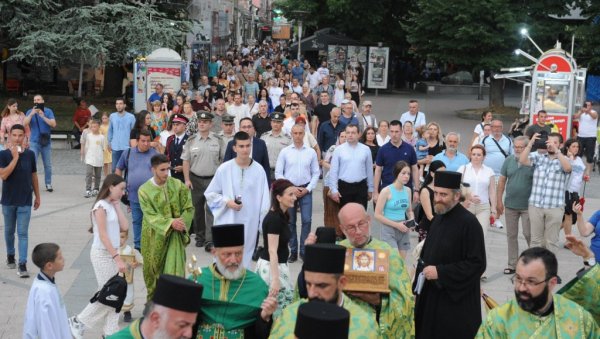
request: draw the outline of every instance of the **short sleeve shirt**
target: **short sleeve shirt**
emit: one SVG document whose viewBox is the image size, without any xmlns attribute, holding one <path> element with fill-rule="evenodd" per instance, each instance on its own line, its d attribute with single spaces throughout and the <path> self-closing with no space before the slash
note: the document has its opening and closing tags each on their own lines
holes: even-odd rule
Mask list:
<svg viewBox="0 0 600 339">
<path fill-rule="evenodd" d="M 288 243 L 291 237 L 291 233 L 287 222 L 282 215 L 274 211 L 269 211 L 263 221 L 262 230 L 263 228 L 263 237 L 265 248 L 260 257 L 265 260 L 270 260 L 268 249 L 268 234 L 279 235 L 279 238 L 277 250 L 277 254 L 279 263 L 286 263 L 289 255 Z"/>
<path fill-rule="evenodd" d="M 394 181 L 393 170 L 396 163 L 401 160 L 406 161 L 411 166 L 417 163 L 416 153 L 414 148 L 409 144 L 404 142 L 398 147 L 394 146 L 390 141 L 382 146 L 379 150 L 375 161 L 376 165 L 382 167 L 381 183 L 380 188 L 386 187 Z M 406 186 L 410 188 L 413 188 L 412 177 Z"/>
<path fill-rule="evenodd" d="M 2 184 L 2 196 L 0 201 L 3 206 L 31 206 L 33 189 L 32 180 L 32 174 L 37 172 L 35 156 L 34 152 L 26 148 L 20 155 L 14 170 Z M 4 150 L 0 152 L 0 168 L 6 168 L 13 159 L 10 150 Z"/>
<path fill-rule="evenodd" d="M 594 235 L 591 240 L 591 243 L 590 247 L 594 254 L 595 254 L 595 258 L 600 258 L 600 210 L 595 212 L 588 222 L 592 224 L 594 227 Z"/>
<path fill-rule="evenodd" d="M 552 208 L 563 207 L 565 202 L 565 195 L 566 177 L 568 174 L 563 169 L 558 158 L 551 159 L 547 154 L 541 154 L 537 152 L 529 153 L 529 158 L 531 165 L 534 169 L 532 191 L 529 200 L 529 204 L 539 208 Z"/>
<path fill-rule="evenodd" d="M 519 210 L 526 210 L 528 207 L 528 202 L 531 191 L 533 178 L 533 168 L 529 166 L 520 165 L 514 154 L 510 155 L 504 162 L 501 169 L 500 174 L 507 178 L 504 205 L 508 208 Z"/>
</svg>

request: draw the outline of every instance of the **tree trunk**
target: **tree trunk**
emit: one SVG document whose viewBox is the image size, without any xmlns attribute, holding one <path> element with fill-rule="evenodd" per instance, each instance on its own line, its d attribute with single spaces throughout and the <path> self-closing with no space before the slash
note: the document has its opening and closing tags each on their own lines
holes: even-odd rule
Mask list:
<svg viewBox="0 0 600 339">
<path fill-rule="evenodd" d="M 493 79 L 494 72 L 490 72 L 490 83 L 489 106 L 491 107 L 504 107 L 504 79 Z"/>
<path fill-rule="evenodd" d="M 77 95 L 80 99 L 82 95 L 82 91 L 83 73 L 84 63 L 82 58 L 80 62 L 79 79 L 78 86 L 78 90 Z"/>
</svg>

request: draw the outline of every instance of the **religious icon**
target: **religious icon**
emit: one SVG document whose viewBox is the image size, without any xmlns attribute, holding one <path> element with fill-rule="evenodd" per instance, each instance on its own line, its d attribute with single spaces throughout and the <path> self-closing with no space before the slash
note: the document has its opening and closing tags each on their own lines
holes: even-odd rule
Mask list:
<svg viewBox="0 0 600 339">
<path fill-rule="evenodd" d="M 375 250 L 355 250 L 353 253 L 353 265 L 352 269 L 358 271 L 375 272 Z"/>
</svg>

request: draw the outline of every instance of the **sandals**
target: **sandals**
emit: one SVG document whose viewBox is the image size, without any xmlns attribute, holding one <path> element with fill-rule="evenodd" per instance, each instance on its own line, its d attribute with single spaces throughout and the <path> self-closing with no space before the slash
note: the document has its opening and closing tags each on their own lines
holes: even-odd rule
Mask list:
<svg viewBox="0 0 600 339">
<path fill-rule="evenodd" d="M 503 272 L 506 276 L 507 275 L 515 274 L 516 270 L 511 268 L 505 268 Z"/>
</svg>

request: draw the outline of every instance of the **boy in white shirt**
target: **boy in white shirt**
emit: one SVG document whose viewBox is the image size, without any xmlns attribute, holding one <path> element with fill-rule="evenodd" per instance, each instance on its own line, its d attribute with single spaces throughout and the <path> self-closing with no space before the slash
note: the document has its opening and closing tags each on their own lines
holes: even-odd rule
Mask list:
<svg viewBox="0 0 600 339">
<path fill-rule="evenodd" d="M 59 245 L 52 243 L 43 243 L 38 245 L 33 249 L 32 256 L 33 263 L 40 268 L 40 272 L 36 277 L 30 290 L 24 321 L 23 338 L 29 339 L 38 338 L 58 339 L 65 338 L 71 338 L 71 334 L 65 304 L 55 283 L 55 277 L 56 273 L 62 271 L 64 267 L 64 260 Z"/>
</svg>

